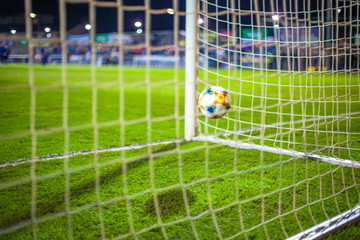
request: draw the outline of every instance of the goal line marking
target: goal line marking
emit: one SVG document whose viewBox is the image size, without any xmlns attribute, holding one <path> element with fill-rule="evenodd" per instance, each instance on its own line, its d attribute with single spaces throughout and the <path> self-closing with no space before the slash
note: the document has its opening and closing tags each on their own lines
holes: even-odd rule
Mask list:
<svg viewBox="0 0 360 240">
<path fill-rule="evenodd" d="M 197 141 L 206 141 L 218 144 L 226 145 L 235 148 L 246 149 L 250 149 L 262 151 L 269 152 L 277 154 L 281 154 L 298 158 L 303 158 L 303 159 L 307 158 L 311 159 L 318 160 L 332 164 L 347 167 L 360 168 L 360 162 L 349 160 L 351 159 L 343 159 L 315 154 L 306 154 L 306 153 L 293 150 L 289 150 L 278 148 L 248 143 L 238 142 L 239 141 L 228 140 L 217 138 L 212 136 L 201 135 L 191 139 Z"/>
<path fill-rule="evenodd" d="M 62 154 L 53 154 L 41 156 L 37 157 L 38 158 L 34 161 L 37 162 L 48 161 L 73 157 L 81 155 L 87 155 L 96 153 L 113 152 L 132 150 L 140 149 L 143 148 L 151 146 L 163 145 L 181 142 L 185 141 L 180 139 L 176 140 L 172 139 L 174 140 L 162 141 L 158 141 L 149 143 L 141 144 L 135 144 L 126 146 L 118 147 L 106 148 L 94 149 L 79 151 L 69 152 L 71 153 L 66 154 L 60 153 Z M 0 168 L 3 168 L 11 166 L 16 166 L 22 164 L 27 163 L 32 161 L 32 158 L 21 158 L 23 159 L 12 160 L 14 161 L 0 163 Z"/>
<path fill-rule="evenodd" d="M 224 142 L 220 142 L 226 145 L 233 147 L 247 149 L 252 149 L 276 153 L 279 154 L 283 154 L 300 158 L 307 158 L 305 157 L 316 159 L 338 165 L 350 167 L 360 168 L 360 163 L 358 162 L 347 159 L 341 159 L 313 154 L 308 155 L 302 152 L 300 152 L 270 147 L 253 144 L 231 141 L 233 143 Z M 36 162 L 63 159 L 67 157 L 75 157 L 75 156 L 92 154 L 96 152 L 98 153 L 111 152 L 123 151 L 139 149 L 152 146 L 162 145 L 186 141 L 184 139 L 162 141 L 158 141 L 150 143 L 127 145 L 129 146 L 106 148 L 94 149 L 79 151 L 70 152 L 70 153 L 66 155 L 62 153 L 60 154 L 51 154 L 37 157 Z M 230 140 L 217 139 L 212 136 L 228 136 L 234 134 L 245 133 L 262 129 L 259 127 L 254 127 L 252 128 L 248 128 L 234 132 L 216 133 L 212 135 L 208 136 L 201 135 L 194 138 L 191 140 L 198 141 L 209 141 L 215 143 L 221 143 L 218 141 L 228 141 Z M 291 124 L 321 120 L 329 118 L 342 117 L 350 115 L 358 115 L 360 112 L 353 112 L 346 114 L 340 114 L 336 116 L 324 116 L 317 118 L 302 120 L 291 122 L 275 123 L 263 126 L 267 128 Z M 23 159 L 12 160 L 12 161 L 0 163 L 0 168 L 3 168 L 11 166 L 15 166 L 26 163 L 31 162 L 32 158 L 21 158 Z"/>
</svg>

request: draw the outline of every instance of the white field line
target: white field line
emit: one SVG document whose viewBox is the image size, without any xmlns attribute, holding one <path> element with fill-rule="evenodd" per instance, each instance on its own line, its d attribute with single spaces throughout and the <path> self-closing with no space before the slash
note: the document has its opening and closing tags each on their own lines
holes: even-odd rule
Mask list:
<svg viewBox="0 0 360 240">
<path fill-rule="evenodd" d="M 307 153 L 291 150 L 286 150 L 284 149 L 265 146 L 229 140 L 222 139 L 211 136 L 200 135 L 192 139 L 194 141 L 206 141 L 214 143 L 221 144 L 236 148 L 245 149 L 250 149 L 268 152 L 290 156 L 298 158 L 303 158 L 303 159 L 307 158 L 321 161 L 336 165 L 340 165 L 346 167 L 360 168 L 360 162 L 354 161 L 347 159 L 341 159 L 333 157 L 323 156 L 315 154 L 305 154 Z"/>
<path fill-rule="evenodd" d="M 144 148 L 150 146 L 154 146 L 158 145 L 175 143 L 185 141 L 183 140 L 170 140 L 166 141 L 161 141 L 149 143 L 139 144 L 135 144 L 127 146 L 119 147 L 97 149 L 96 153 L 124 151 Z M 36 162 L 54 160 L 59 159 L 63 159 L 67 157 L 73 157 L 81 155 L 86 155 L 95 153 L 95 149 L 86 150 L 71 152 L 67 155 L 63 154 L 55 154 L 40 156 L 35 159 Z M 267 128 L 285 125 L 295 123 L 293 124 L 302 123 L 303 121 L 307 122 L 316 121 L 324 119 L 340 117 L 344 117 L 348 115 L 356 115 L 360 114 L 360 112 L 354 112 L 346 114 L 340 114 L 337 116 L 324 116 L 317 118 L 302 120 L 291 122 L 274 123 L 268 125 L 264 125 L 264 128 Z M 192 140 L 197 141 L 209 141 L 209 139 L 215 139 L 216 136 L 226 136 L 238 133 L 246 133 L 251 131 L 260 130 L 262 127 L 253 127 L 234 132 L 219 133 L 207 136 L 205 140 L 205 136 L 199 136 L 192 139 Z M 272 149 L 278 149 L 273 153 L 289 155 L 287 152 L 295 152 L 293 151 L 269 147 L 252 144 L 248 144 L 254 147 L 240 147 L 238 148 L 250 149 L 254 149 L 266 151 L 267 148 Z M 0 168 L 15 166 L 29 162 L 33 160 L 30 158 L 24 158 L 6 162 L 0 163 Z M 353 166 L 357 166 L 358 162 L 349 160 L 344 160 L 331 157 L 322 156 L 312 154 L 314 155 L 308 155 L 309 158 L 313 158 L 317 159 L 320 158 L 324 159 L 335 160 L 337 161 L 332 161 L 338 163 L 341 161 L 343 166 L 348 163 L 357 163 Z M 307 154 L 299 152 L 298 158 L 304 158 Z M 239 141 L 238 145 L 247 146 L 248 143 L 240 143 Z M 290 154 L 290 156 L 295 156 L 294 154 Z"/>
<path fill-rule="evenodd" d="M 174 143 L 181 142 L 184 140 L 170 140 L 166 141 L 160 141 L 142 144 L 136 144 L 120 147 L 104 148 L 87 150 L 70 152 L 69 154 L 54 154 L 42 156 L 37 157 L 35 160 L 37 162 L 54 160 L 67 158 L 68 157 L 73 157 L 81 155 L 87 155 L 96 153 L 113 152 L 132 150 L 144 148 L 149 146 L 153 146 L 169 144 Z M 22 158 L 24 159 L 20 159 L 8 162 L 2 163 L 0 163 L 0 168 L 3 168 L 11 166 L 15 166 L 26 163 L 30 162 L 33 160 L 30 158 Z"/>
</svg>

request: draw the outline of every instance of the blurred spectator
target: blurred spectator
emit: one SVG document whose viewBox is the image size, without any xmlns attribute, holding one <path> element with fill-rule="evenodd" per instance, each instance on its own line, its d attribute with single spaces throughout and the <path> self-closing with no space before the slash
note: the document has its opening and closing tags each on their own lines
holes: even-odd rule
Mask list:
<svg viewBox="0 0 360 240">
<path fill-rule="evenodd" d="M 2 46 L 0 46 L 0 59 L 2 67 L 4 67 L 4 64 L 7 63 L 8 59 L 9 56 L 11 51 L 9 47 L 6 45 Z"/>
<path fill-rule="evenodd" d="M 288 65 L 289 61 L 288 54 L 288 48 L 284 47 L 282 47 L 280 51 L 281 61 L 281 70 L 288 70 Z"/>
<path fill-rule="evenodd" d="M 48 59 L 47 58 L 46 51 L 44 47 L 41 47 L 40 51 L 41 57 L 41 61 L 43 68 L 47 63 Z"/>
<path fill-rule="evenodd" d="M 49 62 L 49 58 L 54 51 L 54 49 L 52 45 L 47 46 L 49 47 L 42 47 L 40 50 L 41 56 L 41 60 L 42 66 L 44 66 Z"/>
</svg>

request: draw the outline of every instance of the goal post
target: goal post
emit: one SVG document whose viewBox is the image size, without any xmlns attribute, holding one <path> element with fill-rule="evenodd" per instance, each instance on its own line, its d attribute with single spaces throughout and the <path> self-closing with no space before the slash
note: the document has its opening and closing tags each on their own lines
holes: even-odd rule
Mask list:
<svg viewBox="0 0 360 240">
<path fill-rule="evenodd" d="M 198 35 L 197 26 L 198 12 L 197 12 L 199 1 L 197 0 L 186 0 L 186 46 L 185 77 L 185 139 L 190 140 L 196 136 L 196 129 L 197 107 L 196 95 L 197 85 L 197 58 L 197 33 Z"/>
</svg>

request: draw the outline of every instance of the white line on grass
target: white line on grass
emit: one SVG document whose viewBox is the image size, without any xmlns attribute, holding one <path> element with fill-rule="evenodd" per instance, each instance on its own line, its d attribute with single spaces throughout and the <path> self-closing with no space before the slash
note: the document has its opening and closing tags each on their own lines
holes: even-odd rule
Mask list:
<svg viewBox="0 0 360 240">
<path fill-rule="evenodd" d="M 182 142 L 185 140 L 170 140 L 166 141 L 160 141 L 142 144 L 136 144 L 120 147 L 105 148 L 101 148 L 96 150 L 95 149 L 79 151 L 70 152 L 69 154 L 54 154 L 41 156 L 37 157 L 36 162 L 47 161 L 52 160 L 63 159 L 67 157 L 73 157 L 81 155 L 85 155 L 94 154 L 95 152 L 99 153 L 110 152 L 114 152 L 132 150 L 144 148 L 149 146 L 153 146 L 170 144 L 175 143 Z M 0 168 L 4 168 L 10 166 L 15 166 L 26 163 L 30 162 L 33 160 L 30 158 L 22 158 L 24 159 L 20 159 L 8 162 L 2 163 L 0 163 Z"/>
<path fill-rule="evenodd" d="M 347 159 L 341 159 L 333 157 L 317 155 L 318 154 L 305 154 L 307 153 L 291 150 L 286 150 L 284 149 L 265 146 L 247 143 L 240 142 L 231 140 L 227 140 L 218 138 L 212 136 L 200 135 L 191 140 L 198 141 L 206 141 L 214 143 L 221 144 L 236 148 L 245 149 L 251 149 L 279 154 L 281 154 L 298 158 L 306 158 L 318 160 L 332 164 L 336 165 L 340 165 L 345 167 L 349 167 L 360 168 L 360 162 L 354 161 Z"/>
<path fill-rule="evenodd" d="M 229 146 L 246 149 L 254 149 L 297 157 L 299 158 L 303 158 L 307 157 L 334 164 L 350 167 L 360 168 L 360 163 L 355 161 L 341 159 L 313 154 L 307 155 L 305 153 L 294 151 L 252 144 L 232 141 L 220 139 L 216 138 L 216 136 L 226 136 L 234 134 L 244 133 L 261 129 L 261 127 L 253 127 L 234 132 L 217 133 L 209 136 L 203 136 L 203 135 L 193 138 L 194 141 L 208 141 L 216 143 L 222 143 Z M 142 144 L 135 144 L 121 147 L 105 148 L 97 149 L 96 153 L 111 152 L 122 151 L 139 149 L 152 146 L 182 142 L 185 140 L 170 140 L 166 141 L 160 141 Z M 73 157 L 81 155 L 86 155 L 95 153 L 94 149 L 87 150 L 71 152 L 67 155 L 63 154 L 54 154 L 37 157 L 36 162 L 54 160 L 59 159 L 63 159 L 67 157 Z M 298 123 L 314 121 L 331 118 L 345 117 L 349 115 L 358 115 L 360 112 L 353 112 L 346 114 L 340 114 L 337 116 L 322 116 L 318 118 L 309 119 L 290 122 L 275 123 L 263 126 L 267 128 L 285 125 L 293 123 Z M 23 158 L 4 163 L 0 163 L 0 168 L 11 166 L 15 166 L 26 163 L 31 162 L 32 158 Z"/>
</svg>

